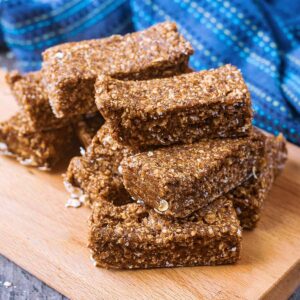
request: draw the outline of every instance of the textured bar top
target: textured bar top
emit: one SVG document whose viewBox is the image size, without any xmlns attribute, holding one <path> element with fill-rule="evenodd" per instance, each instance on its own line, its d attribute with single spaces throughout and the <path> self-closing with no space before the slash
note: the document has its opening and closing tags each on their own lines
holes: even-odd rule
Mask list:
<svg viewBox="0 0 300 300">
<path fill-rule="evenodd" d="M 61 119 L 56 118 L 51 108 L 49 101 L 48 96 L 44 87 L 42 83 L 42 75 L 40 71 L 30 73 L 23 75 L 16 71 L 11 72 L 6 74 L 6 80 L 17 102 L 21 108 L 23 112 L 23 118 L 27 118 L 26 124 L 34 130 L 44 130 L 49 129 L 60 128 L 68 125 L 71 123 L 70 120 L 65 118 Z"/>
<path fill-rule="evenodd" d="M 145 206 L 136 203 L 123 205 L 118 207 L 105 201 L 100 202 L 95 205 L 91 219 L 89 245 L 96 265 L 108 268 L 119 268 L 123 269 L 169 267 L 228 264 L 236 262 L 240 256 L 241 229 L 231 202 L 224 198 L 220 198 L 203 209 L 196 212 L 187 218 L 174 220 L 163 217 L 152 210 L 148 210 Z"/>
<path fill-rule="evenodd" d="M 194 72 L 166 78 L 138 81 L 123 81 L 111 78 L 103 75 L 98 77 L 96 84 L 96 103 L 103 117 L 109 122 L 113 129 L 115 137 L 122 143 L 133 146 L 166 145 L 183 142 L 188 143 L 202 138 L 225 137 L 234 137 L 248 134 L 251 127 L 252 113 L 250 95 L 241 73 L 236 67 L 228 65 L 219 68 L 206 71 Z"/>
<path fill-rule="evenodd" d="M 18 113 L 7 121 L 5 121 L 0 123 L 0 154 L 9 155 L 15 157 L 21 164 L 25 165 L 38 167 L 43 170 L 51 169 L 57 162 L 71 153 L 72 149 L 76 147 L 77 141 L 74 137 L 73 129 L 71 125 L 61 128 L 44 131 L 33 131 L 29 125 L 28 127 L 27 118 L 22 113 Z"/>
<path fill-rule="evenodd" d="M 161 213 L 178 217 L 184 217 L 231 190 L 239 185 L 248 178 L 259 165 L 260 159 L 264 154 L 266 136 L 257 130 L 254 130 L 249 137 L 230 139 L 221 139 L 209 140 L 187 145 L 175 146 L 137 154 L 124 159 L 121 164 L 123 173 L 124 185 L 131 195 L 136 201 L 143 201 L 149 206 L 154 208 Z"/>
<path fill-rule="evenodd" d="M 191 45 L 179 34 L 175 23 L 165 22 L 149 28 L 143 31 L 137 32 L 123 36 L 117 35 L 102 39 L 68 43 L 60 45 L 47 49 L 43 54 L 43 72 L 46 86 L 50 100 L 55 113 L 59 117 L 76 114 L 89 113 L 95 110 L 93 86 L 97 75 L 102 74 L 106 74 L 121 78 L 126 78 L 139 79 L 166 76 L 170 73 L 178 72 L 182 65 L 186 65 L 189 57 L 193 52 Z"/>
</svg>

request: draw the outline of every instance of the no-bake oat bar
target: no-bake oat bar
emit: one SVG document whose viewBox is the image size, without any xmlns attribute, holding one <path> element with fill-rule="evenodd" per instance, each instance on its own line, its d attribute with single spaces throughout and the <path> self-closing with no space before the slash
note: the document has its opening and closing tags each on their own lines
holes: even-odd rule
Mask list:
<svg viewBox="0 0 300 300">
<path fill-rule="evenodd" d="M 74 126 L 75 132 L 81 144 L 84 148 L 85 150 L 91 143 L 93 138 L 96 134 L 97 132 L 104 123 L 104 121 L 100 113 L 95 112 L 97 113 L 90 115 L 82 116 L 78 122 L 74 122 Z"/>
<path fill-rule="evenodd" d="M 127 203 L 132 201 L 130 196 L 124 187 L 121 174 L 120 164 L 123 158 L 136 153 L 133 149 L 124 146 L 120 144 L 112 138 L 110 127 L 106 124 L 104 124 L 94 137 L 85 154 L 80 157 L 74 157 L 71 161 L 64 177 L 66 189 L 69 191 L 73 198 L 78 198 L 83 202 L 90 204 L 104 199 L 112 202 L 118 205 L 120 203 Z"/>
<path fill-rule="evenodd" d="M 229 264 L 234 263 L 240 258 L 241 238 L 241 229 L 231 202 L 223 198 L 219 198 L 208 206 L 196 212 L 184 219 L 169 219 L 156 213 L 142 205 L 134 203 L 123 205 L 118 207 L 105 201 L 101 201 L 95 205 L 90 222 L 90 228 L 89 247 L 96 265 L 107 268 L 127 269 L 188 266 Z"/>
<path fill-rule="evenodd" d="M 125 35 L 126 36 L 115 35 L 102 39 L 62 44 L 48 49 L 43 54 L 43 71 L 45 84 L 55 115 L 59 117 L 89 113 L 96 111 L 94 96 L 94 85 L 97 75 L 101 74 L 105 74 L 122 79 L 143 79 L 157 77 L 162 77 L 180 73 L 185 70 L 189 57 L 193 52 L 191 45 L 179 34 L 175 23 L 165 22 L 151 27 L 143 31 Z"/>
<path fill-rule="evenodd" d="M 238 187 L 226 194 L 227 198 L 232 200 L 234 206 L 243 229 L 253 229 L 260 218 L 261 210 L 275 179 L 283 169 L 287 159 L 287 154 L 286 141 L 281 134 L 277 137 L 266 133 L 265 154 L 262 158 L 259 166 L 257 170 L 254 170 L 253 175 L 246 181 Z"/>
<path fill-rule="evenodd" d="M 120 144 L 111 135 L 111 130 L 107 124 L 102 127 L 90 146 L 89 155 L 73 158 L 69 166 L 65 179 L 69 192 L 90 204 L 104 200 L 114 202 L 115 204 L 128 203 L 132 201 L 131 197 L 124 187 L 120 163 L 124 157 L 128 157 L 138 152 L 138 151 Z M 246 229 L 253 229 L 259 219 L 262 205 L 267 196 L 274 179 L 274 173 L 278 175 L 280 169 L 282 169 L 286 160 L 286 146 L 284 138 L 280 136 L 276 138 L 269 134 L 265 147 L 264 152 L 272 152 L 268 154 L 269 159 L 262 158 L 262 161 L 250 178 L 237 187 L 226 194 L 227 199 L 231 199 L 236 210 L 242 227 Z M 102 159 L 97 161 L 97 157 Z"/>
<path fill-rule="evenodd" d="M 261 210 L 271 188 L 274 179 L 271 167 L 266 165 L 261 172 L 251 178 L 225 195 L 226 198 L 232 200 L 235 209 L 242 228 L 247 230 L 253 229 L 256 225 L 260 218 Z"/>
<path fill-rule="evenodd" d="M 70 125 L 66 127 L 44 131 L 32 131 L 31 127 L 28 124 L 22 113 L 18 113 L 7 121 L 0 123 L 0 154 L 14 156 L 21 164 L 38 167 L 43 170 L 50 169 L 60 160 L 65 157 L 68 152 L 73 148 L 74 143 L 74 138 L 73 129 Z"/>
<path fill-rule="evenodd" d="M 96 103 L 98 108 L 103 116 L 113 129 L 114 137 L 123 144 L 137 147 L 157 145 L 169 145 L 179 143 L 190 143 L 205 138 L 246 136 L 251 129 L 252 112 L 250 96 L 247 87 L 239 70 L 231 65 L 226 65 L 217 69 L 186 74 L 160 79 L 137 81 L 123 81 L 103 75 L 99 76 L 96 83 Z"/>
<path fill-rule="evenodd" d="M 140 153 L 124 159 L 121 163 L 124 182 L 125 187 L 134 199 L 142 201 L 147 205 L 153 208 L 160 213 L 177 217 L 185 217 L 222 195 L 228 192 L 239 185 L 252 175 L 253 171 L 259 167 L 259 159 L 263 156 L 266 136 L 258 130 L 253 130 L 249 137 L 233 139 L 217 139 L 204 141 L 189 145 L 183 145 L 166 148 Z"/>
<path fill-rule="evenodd" d="M 49 101 L 48 96 L 42 83 L 42 75 L 40 71 L 36 72 L 29 73 L 25 75 L 21 75 L 18 71 L 14 71 L 6 74 L 6 80 L 9 85 L 12 92 L 23 112 L 23 118 L 28 120 L 26 122 L 28 127 L 35 131 L 38 130 L 42 130 L 58 128 L 64 127 L 70 124 L 70 120 L 65 118 L 61 119 L 56 118 L 52 111 Z"/>
<path fill-rule="evenodd" d="M 225 196 L 232 201 L 241 225 L 243 229 L 253 229 L 259 220 L 261 211 L 263 204 L 266 199 L 274 181 L 274 172 L 273 147 L 275 147 L 275 137 L 270 136 L 266 139 L 264 155 L 261 158 L 260 162 L 257 167 L 253 171 L 252 176 L 249 178 L 239 186 L 227 193 Z"/>
</svg>

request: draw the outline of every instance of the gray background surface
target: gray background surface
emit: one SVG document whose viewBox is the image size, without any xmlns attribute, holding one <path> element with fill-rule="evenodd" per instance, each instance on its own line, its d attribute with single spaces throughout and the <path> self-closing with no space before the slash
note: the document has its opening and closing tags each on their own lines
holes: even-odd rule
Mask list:
<svg viewBox="0 0 300 300">
<path fill-rule="evenodd" d="M 57 300 L 61 300 L 68 299 L 63 296 L 21 268 L 15 264 L 4 257 L 0 255 L 0 299 L 3 300 L 38 300 L 42 299 Z"/>
<path fill-rule="evenodd" d="M 45 299 L 50 300 L 57 300 L 68 299 L 63 296 L 18 266 L 4 257 L 0 255 L 0 300 L 41 300 Z M 17 68 L 14 57 L 11 53 L 0 52 L 0 67 L 9 70 Z M 289 300 L 300 300 L 300 286 L 295 293 Z"/>
</svg>

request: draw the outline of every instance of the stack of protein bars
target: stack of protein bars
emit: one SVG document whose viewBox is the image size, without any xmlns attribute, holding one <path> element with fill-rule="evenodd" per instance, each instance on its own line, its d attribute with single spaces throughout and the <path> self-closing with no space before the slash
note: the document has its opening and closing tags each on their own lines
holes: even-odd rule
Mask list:
<svg viewBox="0 0 300 300">
<path fill-rule="evenodd" d="M 17 156 L 21 161 L 41 167 L 50 167 L 80 140 L 83 146 L 80 156 L 73 158 L 64 177 L 66 187 L 70 194 L 70 203 L 78 206 L 84 202 L 92 207 L 89 247 L 96 265 L 112 268 L 143 268 L 226 264 L 236 262 L 240 256 L 242 229 L 253 229 L 260 217 L 260 211 L 275 178 L 284 167 L 287 155 L 285 141 L 282 136 L 275 137 L 252 127 L 252 112 L 249 92 L 239 70 L 229 64 L 213 70 L 194 72 L 188 67 L 189 56 L 193 53 L 191 46 L 178 32 L 175 24 L 166 21 L 141 32 L 95 40 L 63 44 L 44 51 L 42 71 L 22 76 L 17 73 L 8 74 L 8 81 L 15 96 L 22 107 L 22 112 L 0 126 L 1 149 Z M 28 127 L 31 131 L 26 132 L 22 127 Z"/>
<path fill-rule="evenodd" d="M 41 73 L 39 72 L 29 74 L 23 76 L 17 72 L 12 72 L 6 76 L 7 81 L 17 101 L 21 108 L 19 112 L 7 121 L 0 123 L 0 150 L 1 154 L 10 155 L 16 157 L 21 164 L 38 167 L 43 170 L 48 170 L 67 154 L 71 149 L 75 147 L 73 129 L 68 120 L 61 120 L 56 118 L 52 112 L 49 103 L 47 95 L 41 82 Z"/>
</svg>

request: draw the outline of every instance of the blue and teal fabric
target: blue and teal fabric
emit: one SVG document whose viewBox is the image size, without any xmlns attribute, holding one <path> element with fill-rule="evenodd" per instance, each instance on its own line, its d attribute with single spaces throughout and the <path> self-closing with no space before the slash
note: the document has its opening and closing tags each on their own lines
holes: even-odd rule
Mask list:
<svg viewBox="0 0 300 300">
<path fill-rule="evenodd" d="M 191 66 L 198 70 L 217 67 L 225 63 L 231 63 L 238 66 L 242 71 L 251 93 L 255 112 L 254 124 L 270 132 L 277 133 L 282 132 L 291 141 L 300 145 L 300 0 L 294 0 L 235 0 L 229 1 L 215 0 L 90 0 L 8 0 L 1 3 L 1 19 L 0 42 L 2 33 L 4 42 L 14 53 L 24 71 L 34 70 L 40 67 L 41 58 L 40 53 L 48 47 L 62 42 L 107 36 L 116 33 L 123 33 L 142 29 L 161 21 L 168 20 L 176 21 L 182 34 L 191 42 L 195 50 L 195 54 L 191 59 Z"/>
<path fill-rule="evenodd" d="M 1 26 L 5 41 L 8 47 L 12 50 L 19 61 L 20 68 L 25 71 L 36 70 L 40 68 L 41 64 L 41 52 L 47 48 L 60 43 L 79 40 L 103 37 L 118 33 L 123 34 L 133 30 L 131 16 L 130 4 L 125 0 L 22 0 L 6 0 L 1 3 Z"/>
</svg>

